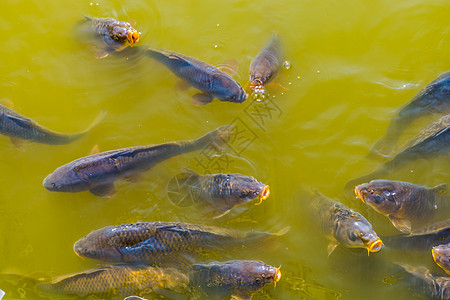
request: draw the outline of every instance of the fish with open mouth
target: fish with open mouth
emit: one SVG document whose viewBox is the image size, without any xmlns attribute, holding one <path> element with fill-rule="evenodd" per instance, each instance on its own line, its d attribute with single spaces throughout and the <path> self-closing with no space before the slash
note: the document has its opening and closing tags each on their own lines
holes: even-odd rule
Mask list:
<svg viewBox="0 0 450 300">
<path fill-rule="evenodd" d="M 215 262 L 207 264 L 197 264 L 192 266 L 192 271 L 189 276 L 192 285 L 196 288 L 200 287 L 207 295 L 207 299 L 226 299 L 247 300 L 251 299 L 254 293 L 269 283 L 274 283 L 274 286 L 281 278 L 281 274 L 280 269 L 266 264 L 260 261 L 244 260 L 234 260 L 225 262 Z"/>
<path fill-rule="evenodd" d="M 368 253 L 381 251 L 383 243 L 376 233 L 373 229 L 371 224 L 359 213 L 347 207 L 341 203 L 335 201 L 323 195 L 317 191 L 314 191 L 314 194 L 310 196 L 310 202 L 309 206 L 311 213 L 312 221 L 316 223 L 324 235 L 328 237 L 331 241 L 328 247 L 328 256 L 332 253 L 336 247 L 340 244 L 348 248 L 363 248 L 367 249 Z"/>
<path fill-rule="evenodd" d="M 168 185 L 168 195 L 172 202 L 180 206 L 186 206 L 195 205 L 214 215 L 215 219 L 223 216 L 230 212 L 233 207 L 249 202 L 255 199 L 259 200 L 259 204 L 264 200 L 268 198 L 270 194 L 269 186 L 262 183 L 252 177 L 239 174 L 211 174 L 201 175 L 191 170 L 185 172 L 174 176 Z"/>
<path fill-rule="evenodd" d="M 209 147 L 219 147 L 226 144 L 232 134 L 233 130 L 233 126 L 222 126 L 200 138 L 193 140 L 163 143 L 164 144 L 131 147 L 98 153 L 77 159 L 58 168 L 44 179 L 43 184 L 46 189 L 50 191 L 61 192 L 74 192 L 89 191 L 96 196 L 107 197 L 112 197 L 115 193 L 114 181 L 121 179 L 133 179 L 141 173 L 147 171 L 160 162 L 181 154 L 199 150 Z"/>
<path fill-rule="evenodd" d="M 386 180 L 374 180 L 367 183 L 361 184 L 355 187 L 355 193 L 357 197 L 370 206 L 379 213 L 387 216 L 396 228 L 405 233 L 410 233 L 412 228 L 422 225 L 440 214 L 440 210 L 445 210 L 441 214 L 447 215 L 449 204 L 445 205 L 448 199 L 438 196 L 447 192 L 447 185 L 443 184 L 431 188 L 406 182 Z"/>
<path fill-rule="evenodd" d="M 149 47 L 146 51 L 146 55 L 155 59 L 163 64 L 169 69 L 178 77 L 201 92 L 194 95 L 192 99 L 193 103 L 197 105 L 204 105 L 209 103 L 215 98 L 224 101 L 236 103 L 241 103 L 245 101 L 248 96 L 240 84 L 235 81 L 231 76 L 223 71 L 228 69 L 216 67 L 194 58 L 167 50 L 153 48 Z"/>
</svg>

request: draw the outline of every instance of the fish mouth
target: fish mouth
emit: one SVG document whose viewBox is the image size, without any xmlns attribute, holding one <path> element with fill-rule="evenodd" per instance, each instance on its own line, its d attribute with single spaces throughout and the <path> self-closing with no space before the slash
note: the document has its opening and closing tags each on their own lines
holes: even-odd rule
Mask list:
<svg viewBox="0 0 450 300">
<path fill-rule="evenodd" d="M 434 261 L 436 262 L 437 261 L 436 258 L 436 249 L 434 246 L 432 249 L 432 256 Z"/>
<path fill-rule="evenodd" d="M 135 30 L 132 30 L 128 32 L 128 34 L 127 39 L 130 45 L 132 45 L 138 42 L 139 42 L 140 37 L 140 33 L 139 32 Z"/>
<path fill-rule="evenodd" d="M 378 239 L 373 242 L 372 243 L 368 245 L 367 250 L 368 250 L 368 254 L 369 256 L 370 252 L 377 252 L 381 250 L 383 244 L 382 240 L 378 238 Z"/>
<path fill-rule="evenodd" d="M 85 258 L 78 253 L 74 247 L 73 250 L 76 255 L 77 256 L 83 260 L 85 260 Z"/>
<path fill-rule="evenodd" d="M 256 90 L 254 89 L 258 90 L 263 89 L 263 84 L 262 80 L 258 79 L 255 79 L 251 80 L 251 81 L 249 85 L 251 89 Z"/>
<path fill-rule="evenodd" d="M 274 287 L 275 287 L 277 282 L 281 279 L 281 271 L 280 273 L 281 266 L 277 268 L 276 271 L 275 275 L 274 276 Z"/>
<path fill-rule="evenodd" d="M 259 197 L 260 201 L 254 205 L 259 205 L 261 204 L 263 200 L 267 199 L 270 195 L 270 187 L 267 185 L 266 185 L 263 190 Z"/>
<path fill-rule="evenodd" d="M 361 199 L 361 200 L 365 205 L 366 203 L 366 202 L 362 194 L 360 189 L 358 189 L 358 186 L 355 186 L 354 191 L 357 198 Z"/>
</svg>

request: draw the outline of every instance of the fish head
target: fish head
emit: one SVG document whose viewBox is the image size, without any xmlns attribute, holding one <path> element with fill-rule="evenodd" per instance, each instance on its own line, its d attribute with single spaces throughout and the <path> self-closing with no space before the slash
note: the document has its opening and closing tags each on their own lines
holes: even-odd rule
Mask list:
<svg viewBox="0 0 450 300">
<path fill-rule="evenodd" d="M 93 231 L 84 237 L 80 239 L 74 244 L 73 248 L 76 255 L 82 258 L 87 258 L 105 261 L 106 262 L 120 262 L 122 256 L 118 248 L 114 246 L 109 236 L 114 229 L 110 226 L 97 230 Z"/>
<path fill-rule="evenodd" d="M 335 234 L 336 239 L 344 246 L 350 248 L 366 248 L 368 251 L 368 253 L 373 252 L 378 252 L 381 248 L 383 244 L 381 240 L 373 229 L 371 225 L 361 214 L 360 214 L 353 211 L 349 212 L 338 220 L 337 228 Z"/>
<path fill-rule="evenodd" d="M 140 37 L 140 33 L 136 30 L 127 22 L 115 22 L 109 29 L 109 37 L 114 41 L 122 45 L 132 45 L 138 42 Z"/>
<path fill-rule="evenodd" d="M 52 173 L 47 176 L 43 181 L 43 185 L 47 190 L 57 192 L 77 192 L 87 190 L 90 188 L 87 182 L 81 178 L 79 174 L 68 165 L 65 165 L 58 168 Z"/>
<path fill-rule="evenodd" d="M 432 249 L 432 255 L 435 262 L 443 269 L 449 274 L 450 274 L 450 243 L 445 245 L 434 246 Z"/>
<path fill-rule="evenodd" d="M 248 97 L 248 95 L 239 83 L 238 83 L 227 74 L 221 71 L 219 73 L 215 74 L 212 80 L 211 95 L 220 100 L 229 102 L 240 103 L 244 102 Z"/>
<path fill-rule="evenodd" d="M 394 214 L 396 212 L 400 209 L 403 199 L 409 194 L 407 186 L 403 186 L 398 182 L 386 180 L 374 180 L 368 183 L 361 184 L 355 187 L 355 193 L 357 197 L 370 206 L 378 212 L 384 215 Z"/>
<path fill-rule="evenodd" d="M 241 203 L 247 202 L 255 199 L 259 199 L 260 201 L 259 203 L 268 198 L 270 194 L 270 190 L 269 186 L 262 183 L 252 177 L 239 174 L 230 174 L 228 176 L 229 184 L 231 188 L 233 195 L 238 198 Z"/>
<path fill-rule="evenodd" d="M 250 75 L 250 81 L 249 85 L 251 89 L 260 89 L 266 84 L 272 80 L 273 76 L 273 72 L 272 72 L 266 68 L 256 68 Z"/>
<path fill-rule="evenodd" d="M 280 280 L 281 276 L 280 268 L 278 268 L 271 266 L 259 261 L 245 260 L 237 260 L 233 261 L 229 261 L 215 269 L 220 273 L 219 276 L 225 279 L 231 280 L 235 280 L 243 286 L 253 286 L 253 288 L 258 289 L 269 283 L 273 282 L 275 284 Z"/>
</svg>

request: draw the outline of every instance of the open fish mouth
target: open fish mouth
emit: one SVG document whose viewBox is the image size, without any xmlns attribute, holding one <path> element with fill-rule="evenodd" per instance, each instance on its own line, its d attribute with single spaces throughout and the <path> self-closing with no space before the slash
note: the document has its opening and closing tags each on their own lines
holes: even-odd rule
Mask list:
<svg viewBox="0 0 450 300">
<path fill-rule="evenodd" d="M 260 201 L 256 204 L 254 205 L 258 205 L 261 204 L 263 200 L 267 199 L 270 195 L 270 188 L 267 184 L 264 188 L 264 189 L 260 195 Z"/>
<path fill-rule="evenodd" d="M 130 45 L 132 45 L 138 42 L 139 42 L 140 37 L 140 33 L 139 32 L 135 30 L 130 30 L 128 34 L 127 39 Z"/>
<path fill-rule="evenodd" d="M 281 266 L 277 268 L 276 271 L 275 275 L 274 276 L 274 286 L 276 286 L 276 284 L 281 278 L 281 271 L 280 273 Z"/>
<path fill-rule="evenodd" d="M 85 260 L 85 258 L 78 253 L 74 247 L 73 251 L 74 249 L 74 253 L 77 254 L 75 255 L 82 259 Z"/>
<path fill-rule="evenodd" d="M 356 197 L 362 200 L 362 202 L 366 204 L 366 202 L 360 190 L 359 188 L 358 190 L 358 186 L 355 186 L 354 190 Z"/>
<path fill-rule="evenodd" d="M 377 252 L 381 250 L 383 243 L 381 239 L 380 239 L 375 240 L 375 241 L 368 245 L 367 250 L 368 250 L 368 254 L 370 254 L 370 252 Z"/>
</svg>

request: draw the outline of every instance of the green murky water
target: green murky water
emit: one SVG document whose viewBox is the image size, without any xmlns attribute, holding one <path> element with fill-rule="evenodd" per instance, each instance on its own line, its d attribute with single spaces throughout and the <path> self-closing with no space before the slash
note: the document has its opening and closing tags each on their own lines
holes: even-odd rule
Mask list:
<svg viewBox="0 0 450 300">
<path fill-rule="evenodd" d="M 397 283 L 384 262 L 404 262 L 437 270 L 429 253 L 382 251 L 368 257 L 364 250 L 349 253 L 338 248 L 329 259 L 326 252 L 327 241 L 314 232 L 302 207 L 308 200 L 299 196 L 300 185 L 313 186 L 328 196 L 336 198 L 367 216 L 379 235 L 396 234 L 396 230 L 384 217 L 377 215 L 352 197 L 344 197 L 343 187 L 348 180 L 372 171 L 379 163 L 364 158 L 377 139 L 382 136 L 396 108 L 407 102 L 419 89 L 449 68 L 450 29 L 449 25 L 450 3 L 444 0 L 410 1 L 212 1 L 83 1 L 15 0 L 1 3 L 0 98 L 12 99 L 18 112 L 49 128 L 62 132 L 75 132 L 86 128 L 101 110 L 108 110 L 106 118 L 85 137 L 69 145 L 51 146 L 28 143 L 25 152 L 18 151 L 5 136 L 0 139 L 0 198 L 0 271 L 27 274 L 38 272 L 53 275 L 72 273 L 94 267 L 98 263 L 79 259 L 72 251 L 73 243 L 92 230 L 113 224 L 137 221 L 181 221 L 237 228 L 276 231 L 286 226 L 292 229 L 282 238 L 282 246 L 276 253 L 249 249 L 223 259 L 257 259 L 282 268 L 283 277 L 276 287 L 268 286 L 255 295 L 255 299 L 411 299 L 412 292 Z M 192 106 L 190 99 L 194 90 L 182 91 L 175 89 L 176 77 L 160 64 L 149 59 L 125 54 L 96 61 L 93 52 L 74 36 L 74 25 L 86 15 L 137 21 L 136 27 L 142 34 L 140 43 L 173 50 L 217 65 L 234 58 L 240 65 L 235 77 L 242 85 L 247 81 L 249 64 L 274 30 L 283 38 L 286 59 L 293 66 L 282 71 L 277 80 L 289 91 L 272 93 L 267 102 L 259 103 L 251 100 L 238 104 L 216 101 L 203 107 Z M 42 180 L 58 166 L 85 155 L 97 143 L 102 150 L 194 138 L 230 122 L 244 131 L 242 140 L 232 142 L 233 149 L 221 156 L 193 153 L 174 158 L 155 167 L 138 183 L 118 181 L 116 197 L 104 200 L 86 192 L 74 194 L 52 193 L 42 188 Z M 220 220 L 206 219 L 197 211 L 176 207 L 169 202 L 166 193 L 167 183 L 182 166 L 200 172 L 237 172 L 254 176 L 271 187 L 271 197 L 260 206 L 246 205 Z M 431 186 L 449 181 L 447 157 L 426 161 L 420 161 L 399 170 L 388 177 Z M 403 141 L 434 120 L 431 116 L 413 124 L 404 136 Z"/>
</svg>

